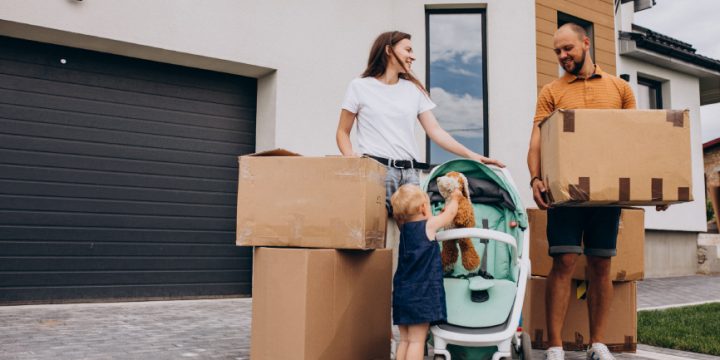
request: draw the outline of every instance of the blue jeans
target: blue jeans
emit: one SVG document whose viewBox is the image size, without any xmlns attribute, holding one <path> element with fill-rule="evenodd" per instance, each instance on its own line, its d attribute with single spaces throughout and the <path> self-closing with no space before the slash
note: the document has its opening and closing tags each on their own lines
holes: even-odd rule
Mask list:
<svg viewBox="0 0 720 360">
<path fill-rule="evenodd" d="M 415 169 L 400 169 L 392 167 L 387 167 L 387 172 L 385 181 L 386 191 L 386 206 L 389 217 L 393 216 L 391 201 L 390 203 L 390 198 L 399 187 L 405 184 L 411 184 L 420 185 L 419 176 L 419 170 Z"/>
</svg>

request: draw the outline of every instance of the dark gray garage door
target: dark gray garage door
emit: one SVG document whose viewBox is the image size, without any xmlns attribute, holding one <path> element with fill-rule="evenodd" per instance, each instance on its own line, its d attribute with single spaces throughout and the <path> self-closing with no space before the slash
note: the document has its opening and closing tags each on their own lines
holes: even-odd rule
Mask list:
<svg viewBox="0 0 720 360">
<path fill-rule="evenodd" d="M 237 175 L 237 156 L 254 151 L 255 132 L 256 80 L 248 78 L 58 46 L 0 37 L 0 303 L 56 302 L 134 298 L 172 298 L 223 295 L 250 294 L 251 268 L 250 250 L 234 246 Z"/>
</svg>

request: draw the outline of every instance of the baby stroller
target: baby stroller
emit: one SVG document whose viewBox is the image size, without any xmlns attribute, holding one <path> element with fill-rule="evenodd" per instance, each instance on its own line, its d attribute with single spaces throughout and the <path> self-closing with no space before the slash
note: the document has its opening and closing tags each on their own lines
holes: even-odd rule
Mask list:
<svg viewBox="0 0 720 360">
<path fill-rule="evenodd" d="M 444 206 L 444 200 L 438 191 L 436 179 L 451 171 L 458 171 L 467 177 L 476 221 L 476 228 L 454 229 L 438 232 L 437 241 L 471 238 L 477 252 L 481 257 L 481 268 L 470 273 L 462 266 L 460 257 L 455 264 L 453 271 L 445 274 L 444 283 L 447 307 L 447 323 L 431 326 L 434 360 L 455 358 L 480 359 L 492 358 L 531 359 L 530 336 L 521 329 L 521 312 L 530 273 L 528 226 L 527 216 L 509 172 L 505 169 L 486 165 L 473 160 L 460 159 L 449 161 L 434 168 L 423 184 L 423 188 L 430 196 L 433 213 L 438 213 Z"/>
</svg>

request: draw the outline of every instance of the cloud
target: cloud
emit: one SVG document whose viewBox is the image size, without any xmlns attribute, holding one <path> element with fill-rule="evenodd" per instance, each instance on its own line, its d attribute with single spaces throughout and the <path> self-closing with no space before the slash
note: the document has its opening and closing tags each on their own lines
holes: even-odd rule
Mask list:
<svg viewBox="0 0 720 360">
<path fill-rule="evenodd" d="M 433 112 L 444 129 L 454 136 L 461 136 L 467 138 L 483 138 L 483 99 L 473 97 L 468 94 L 460 95 L 456 95 L 448 92 L 442 88 L 438 87 L 434 87 L 429 90 L 433 101 L 438 105 Z"/>
<path fill-rule="evenodd" d="M 464 76 L 476 77 L 480 77 L 480 74 L 475 73 L 465 69 L 455 66 L 451 66 L 447 68 L 448 72 L 459 75 Z"/>
<path fill-rule="evenodd" d="M 469 63 L 475 59 L 482 56 L 482 18 L 480 14 L 432 14 L 430 18 L 430 61 L 453 61 L 458 55 L 464 63 Z"/>
</svg>

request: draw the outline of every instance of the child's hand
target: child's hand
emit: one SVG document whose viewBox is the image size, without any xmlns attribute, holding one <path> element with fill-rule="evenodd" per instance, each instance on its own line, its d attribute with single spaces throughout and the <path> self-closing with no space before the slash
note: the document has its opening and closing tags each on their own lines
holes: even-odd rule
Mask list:
<svg viewBox="0 0 720 360">
<path fill-rule="evenodd" d="M 458 201 L 463 198 L 463 195 L 460 189 L 455 189 L 451 194 L 452 198 L 457 201 Z"/>
</svg>

